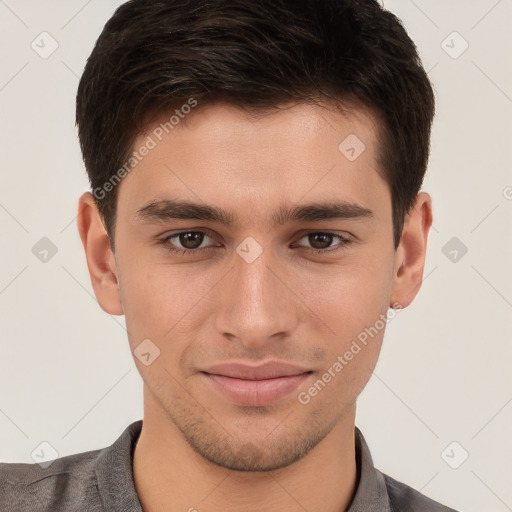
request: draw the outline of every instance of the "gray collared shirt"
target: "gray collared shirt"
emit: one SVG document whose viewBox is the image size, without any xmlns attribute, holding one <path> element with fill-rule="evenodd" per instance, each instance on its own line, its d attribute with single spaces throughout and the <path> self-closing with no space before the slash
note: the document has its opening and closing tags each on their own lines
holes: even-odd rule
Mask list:
<svg viewBox="0 0 512 512">
<path fill-rule="evenodd" d="M 105 448 L 58 458 L 45 468 L 38 464 L 14 463 L 0 463 L 0 512 L 143 512 L 135 487 L 133 473 L 133 452 L 142 427 L 142 419 L 129 425 L 112 445 Z M 382 473 L 374 467 L 370 451 L 360 430 L 355 426 L 356 454 L 358 477 L 357 491 L 347 512 L 457 512 L 430 499 L 409 487 Z"/>
</svg>

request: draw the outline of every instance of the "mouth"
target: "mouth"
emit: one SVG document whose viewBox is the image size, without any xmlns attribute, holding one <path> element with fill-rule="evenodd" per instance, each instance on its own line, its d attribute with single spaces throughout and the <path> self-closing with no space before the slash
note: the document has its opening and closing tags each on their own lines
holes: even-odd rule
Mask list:
<svg viewBox="0 0 512 512">
<path fill-rule="evenodd" d="M 286 397 L 300 386 L 313 372 L 309 369 L 278 362 L 271 361 L 258 366 L 252 366 L 241 363 L 224 364 L 213 366 L 201 372 L 207 382 L 215 391 L 230 401 L 240 405 L 259 406 L 269 405 Z"/>
</svg>

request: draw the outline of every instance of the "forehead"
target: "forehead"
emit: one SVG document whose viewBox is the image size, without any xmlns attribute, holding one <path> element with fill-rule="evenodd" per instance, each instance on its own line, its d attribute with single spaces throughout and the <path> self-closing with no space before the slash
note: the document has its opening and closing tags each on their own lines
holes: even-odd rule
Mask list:
<svg viewBox="0 0 512 512">
<path fill-rule="evenodd" d="M 132 213 L 148 202 L 169 197 L 217 205 L 229 210 L 242 210 L 248 216 L 276 210 L 276 204 L 341 200 L 358 203 L 374 210 L 378 203 L 390 200 L 389 188 L 379 173 L 377 161 L 378 127 L 373 116 L 364 110 L 353 110 L 346 114 L 309 104 L 293 104 L 271 113 L 253 113 L 225 103 L 205 106 L 198 105 L 191 113 L 169 123 L 170 116 L 164 117 L 147 128 L 135 141 L 134 152 L 145 146 L 152 147 L 119 185 L 119 210 Z"/>
</svg>

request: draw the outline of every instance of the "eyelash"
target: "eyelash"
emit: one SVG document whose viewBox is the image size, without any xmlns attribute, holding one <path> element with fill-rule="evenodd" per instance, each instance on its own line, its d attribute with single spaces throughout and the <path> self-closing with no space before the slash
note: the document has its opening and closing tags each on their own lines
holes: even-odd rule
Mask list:
<svg viewBox="0 0 512 512">
<path fill-rule="evenodd" d="M 200 251 L 212 249 L 212 246 L 198 249 L 180 249 L 169 245 L 169 241 L 183 234 L 198 233 L 213 238 L 212 234 L 206 231 L 196 230 L 198 231 L 182 231 L 158 240 L 163 247 L 170 252 L 185 256 L 186 255 L 200 252 Z M 350 239 L 346 238 L 341 235 L 332 232 L 324 231 L 312 231 L 304 234 L 301 239 L 310 235 L 318 234 L 331 236 L 341 242 L 333 249 L 314 249 L 305 247 L 308 251 L 318 255 L 319 254 L 327 254 L 343 250 L 348 246 L 354 242 Z"/>
</svg>

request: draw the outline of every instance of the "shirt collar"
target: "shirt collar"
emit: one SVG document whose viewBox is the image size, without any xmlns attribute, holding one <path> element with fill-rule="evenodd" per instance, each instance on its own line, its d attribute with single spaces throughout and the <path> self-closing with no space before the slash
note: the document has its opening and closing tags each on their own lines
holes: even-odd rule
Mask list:
<svg viewBox="0 0 512 512">
<path fill-rule="evenodd" d="M 102 450 L 97 460 L 95 468 L 99 491 L 104 505 L 105 510 L 128 510 L 132 512 L 143 512 L 136 490 L 133 473 L 133 459 L 134 449 L 142 428 L 143 419 L 130 424 L 112 445 Z M 367 444 L 360 430 L 355 426 L 355 444 L 357 475 L 357 485 L 355 494 L 347 512 L 391 512 L 386 486 L 383 475 L 374 467 L 372 458 Z"/>
<path fill-rule="evenodd" d="M 100 494 L 106 511 L 119 510 L 134 512 L 143 512 L 136 490 L 133 472 L 133 459 L 134 449 L 142 428 L 143 419 L 130 424 L 116 441 L 109 447 L 103 450 L 98 458 L 95 470 Z"/>
<path fill-rule="evenodd" d="M 355 441 L 357 476 L 357 482 L 356 492 L 349 508 L 347 512 L 391 512 L 386 484 L 382 473 L 374 467 L 373 460 L 368 446 L 361 431 L 355 426 Z"/>
</svg>

